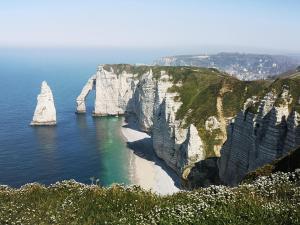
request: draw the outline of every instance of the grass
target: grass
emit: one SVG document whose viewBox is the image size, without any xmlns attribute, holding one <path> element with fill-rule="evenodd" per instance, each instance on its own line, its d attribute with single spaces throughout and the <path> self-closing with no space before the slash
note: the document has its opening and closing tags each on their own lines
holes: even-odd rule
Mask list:
<svg viewBox="0 0 300 225">
<path fill-rule="evenodd" d="M 149 67 L 147 66 L 135 66 L 128 64 L 106 64 L 102 67 L 106 70 L 109 71 L 111 71 L 111 67 L 112 68 L 114 72 L 118 75 L 125 71 L 125 72 L 130 73 L 136 74 L 137 76 L 138 77 L 145 73 L 149 71 Z"/>
<path fill-rule="evenodd" d="M 292 109 L 296 109 L 296 111 L 300 113 L 299 108 L 300 90 L 299 88 L 300 84 L 300 77 L 296 76 L 296 77 L 291 76 L 291 78 L 279 78 L 274 81 L 270 86 L 269 89 L 272 89 L 276 91 L 276 93 L 280 93 L 282 92 L 282 88 L 284 85 L 288 86 L 289 90 L 289 94 L 290 94 L 293 100 L 291 104 L 289 106 L 290 110 Z M 277 101 L 277 102 L 274 104 L 279 105 L 281 100 L 279 97 Z"/>
<path fill-rule="evenodd" d="M 256 81 L 248 81 L 231 80 L 227 81 L 230 82 L 231 91 L 226 93 L 224 96 L 223 100 L 224 110 L 224 116 L 227 117 L 233 117 L 242 109 L 244 104 L 247 99 L 253 96 L 255 96 L 262 97 L 265 93 L 266 95 L 267 88 L 271 82 L 269 81 L 260 80 Z"/>
<path fill-rule="evenodd" d="M 159 196 L 153 193 L 145 191 L 136 186 L 124 187 L 115 185 L 109 188 L 104 188 L 93 185 L 85 185 L 71 181 L 64 181 L 47 187 L 37 184 L 26 185 L 19 189 L 14 189 L 4 186 L 0 187 L 0 224 L 117 224 L 213 224 L 300 224 L 300 202 L 299 173 L 280 173 L 266 177 L 262 177 L 253 182 L 233 188 L 221 186 L 213 186 L 192 191 L 185 191 L 167 196 Z"/>
</svg>

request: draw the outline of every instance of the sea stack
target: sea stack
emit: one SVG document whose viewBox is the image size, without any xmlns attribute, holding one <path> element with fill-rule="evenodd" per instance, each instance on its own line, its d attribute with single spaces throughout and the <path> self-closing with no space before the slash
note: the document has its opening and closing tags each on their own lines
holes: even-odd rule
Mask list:
<svg viewBox="0 0 300 225">
<path fill-rule="evenodd" d="M 43 81 L 41 87 L 41 91 L 37 98 L 37 103 L 33 118 L 33 119 L 30 125 L 36 126 L 37 125 L 56 125 L 56 111 L 52 92 L 46 81 Z"/>
</svg>

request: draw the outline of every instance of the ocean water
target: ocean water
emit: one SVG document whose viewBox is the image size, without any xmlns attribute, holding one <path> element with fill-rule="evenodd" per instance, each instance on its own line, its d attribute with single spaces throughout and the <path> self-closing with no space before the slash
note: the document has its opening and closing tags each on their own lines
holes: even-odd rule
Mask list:
<svg viewBox="0 0 300 225">
<path fill-rule="evenodd" d="M 94 72 L 99 63 L 149 63 L 160 53 L 149 54 L 146 52 L 123 50 L 56 49 L 0 49 L 0 55 L 0 183 L 17 187 L 29 182 L 38 182 L 47 184 L 66 179 L 73 179 L 85 183 L 91 183 L 90 177 L 99 178 L 102 185 L 109 185 L 113 183 L 130 183 L 129 173 L 130 167 L 126 142 L 120 133 L 122 118 L 94 118 L 90 115 L 93 109 L 94 93 L 87 99 L 87 115 L 75 115 L 76 104 L 75 100 L 87 80 Z M 47 81 L 52 90 L 55 100 L 58 124 L 54 127 L 29 127 L 35 107 L 37 95 L 40 91 L 40 85 L 43 80 Z"/>
</svg>

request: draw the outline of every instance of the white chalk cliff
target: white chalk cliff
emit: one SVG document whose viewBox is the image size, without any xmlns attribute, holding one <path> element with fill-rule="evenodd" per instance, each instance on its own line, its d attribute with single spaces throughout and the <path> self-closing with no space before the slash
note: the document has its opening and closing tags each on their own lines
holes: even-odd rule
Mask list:
<svg viewBox="0 0 300 225">
<path fill-rule="evenodd" d="M 239 113 L 231 124 L 227 127 L 227 139 L 221 150 L 221 156 L 219 162 L 219 174 L 221 181 L 225 183 L 225 184 L 234 185 L 238 184 L 247 173 L 284 155 L 289 151 L 299 145 L 300 145 L 300 115 L 295 111 L 289 112 L 289 104 L 291 101 L 287 89 L 284 89 L 280 97 L 279 96 L 281 104 L 275 104 L 277 98 L 276 94 L 269 92 L 259 103 L 258 113 L 249 112 L 247 106 L 251 106 L 249 98 L 245 104 L 244 110 Z"/>
<path fill-rule="evenodd" d="M 153 121 L 152 135 L 153 141 L 153 146 L 157 156 L 163 159 L 169 167 L 173 168 L 178 174 L 184 178 L 186 177 L 186 169 L 189 169 L 194 163 L 204 159 L 205 158 L 204 149 L 201 139 L 197 131 L 193 125 L 187 128 L 183 128 L 182 123 L 184 122 L 176 119 L 176 113 L 182 103 L 175 100 L 178 94 L 167 90 L 174 85 L 170 81 L 171 77 L 163 72 L 162 73 L 160 79 L 156 82 Z"/>
<path fill-rule="evenodd" d="M 131 110 L 137 117 L 140 129 L 144 131 L 149 132 L 152 130 L 153 122 L 153 115 L 155 96 L 155 92 L 156 82 L 153 78 L 153 74 L 151 69 L 150 71 L 142 75 L 137 83 L 135 91 L 133 96 L 132 103 L 132 110 Z"/>
<path fill-rule="evenodd" d="M 204 149 L 196 128 L 192 125 L 187 128 L 182 128 L 181 121 L 176 120 L 175 115 L 177 111 L 182 103 L 174 100 L 178 93 L 168 92 L 168 88 L 172 87 L 171 76 L 162 71 L 159 77 L 154 77 L 151 69 L 141 75 L 124 72 L 118 73 L 114 72 L 113 68 L 107 69 L 100 65 L 97 70 L 96 76 L 92 76 L 77 99 L 77 112 L 85 112 L 85 99 L 94 84 L 96 88 L 96 95 L 94 116 L 119 115 L 130 113 L 136 116 L 141 130 L 151 133 L 153 140 L 153 146 L 157 156 L 162 159 L 181 176 L 183 175 L 185 170 L 191 166 L 196 162 L 205 158 Z M 95 80 L 95 84 L 91 81 Z"/>
<path fill-rule="evenodd" d="M 129 73 L 123 72 L 119 74 L 114 73 L 113 69 L 111 67 L 111 71 L 107 71 L 101 66 L 99 66 L 97 71 L 96 78 L 96 94 L 94 115 L 97 116 L 116 115 L 120 115 L 124 114 L 129 106 L 128 103 L 132 97 L 135 86 L 133 81 L 134 75 Z"/>
<path fill-rule="evenodd" d="M 95 85 L 96 79 L 96 75 L 93 75 L 87 82 L 83 88 L 80 94 L 77 98 L 76 100 L 77 104 L 77 113 L 85 113 L 86 111 L 86 107 L 85 102 L 86 98 L 88 95 L 90 91 L 92 91 Z"/>
<path fill-rule="evenodd" d="M 41 87 L 41 91 L 37 98 L 37 103 L 31 125 L 55 125 L 56 123 L 56 110 L 55 108 L 53 95 L 51 90 L 46 81 L 43 81 Z"/>
</svg>

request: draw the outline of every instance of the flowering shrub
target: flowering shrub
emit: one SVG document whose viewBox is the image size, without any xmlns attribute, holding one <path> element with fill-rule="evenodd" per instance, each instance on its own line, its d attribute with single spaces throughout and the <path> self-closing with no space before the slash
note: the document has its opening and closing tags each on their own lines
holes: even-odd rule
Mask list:
<svg viewBox="0 0 300 225">
<path fill-rule="evenodd" d="M 0 186 L 0 224 L 128 224 L 254 224 L 300 224 L 300 171 L 292 173 L 277 173 L 267 177 L 260 177 L 253 182 L 243 184 L 237 187 L 212 186 L 191 191 L 184 191 L 168 196 L 159 196 L 154 193 L 146 191 L 135 185 L 131 186 L 114 185 L 108 188 L 103 188 L 96 185 L 84 185 L 73 180 L 58 182 L 47 187 L 39 184 L 28 184 L 18 189 L 14 189 L 7 186 Z"/>
</svg>

